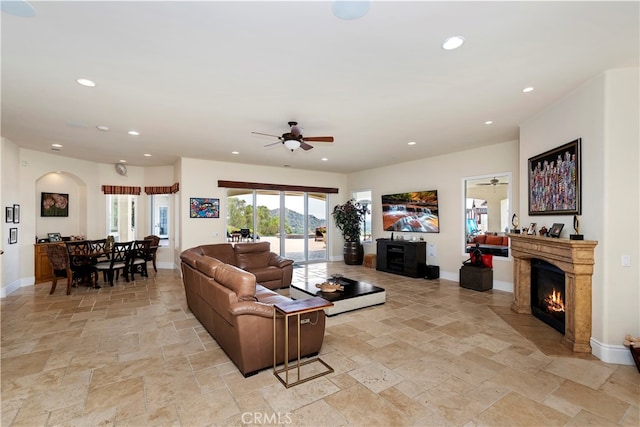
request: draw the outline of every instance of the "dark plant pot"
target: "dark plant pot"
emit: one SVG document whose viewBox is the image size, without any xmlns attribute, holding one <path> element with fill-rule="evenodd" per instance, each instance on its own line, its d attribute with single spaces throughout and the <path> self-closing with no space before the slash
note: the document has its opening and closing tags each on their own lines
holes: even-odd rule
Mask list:
<svg viewBox="0 0 640 427">
<path fill-rule="evenodd" d="M 350 265 L 362 265 L 364 257 L 364 252 L 362 244 L 359 242 L 345 242 L 343 249 L 344 260 L 345 264 Z"/>
</svg>

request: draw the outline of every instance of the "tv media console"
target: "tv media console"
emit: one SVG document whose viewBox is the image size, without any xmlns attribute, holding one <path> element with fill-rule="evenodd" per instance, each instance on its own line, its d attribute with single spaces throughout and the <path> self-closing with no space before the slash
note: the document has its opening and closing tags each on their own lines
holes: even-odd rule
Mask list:
<svg viewBox="0 0 640 427">
<path fill-rule="evenodd" d="M 421 277 L 425 277 L 426 271 L 426 241 L 421 241 L 378 239 L 377 244 L 376 270 L 403 275 L 416 278 Z"/>
</svg>

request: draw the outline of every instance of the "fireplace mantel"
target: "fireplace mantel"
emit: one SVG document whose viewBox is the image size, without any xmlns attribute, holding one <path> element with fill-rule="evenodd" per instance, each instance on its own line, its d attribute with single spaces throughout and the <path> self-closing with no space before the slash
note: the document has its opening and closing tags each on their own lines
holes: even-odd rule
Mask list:
<svg viewBox="0 0 640 427">
<path fill-rule="evenodd" d="M 576 352 L 591 352 L 590 344 L 592 307 L 591 302 L 592 293 L 591 289 L 594 260 L 594 251 L 597 241 L 564 239 L 517 234 L 510 234 L 511 254 L 514 260 L 514 300 L 511 307 L 517 313 L 531 313 L 531 259 L 540 259 L 548 262 L 560 268 L 565 274 L 565 333 L 563 344 Z"/>
</svg>

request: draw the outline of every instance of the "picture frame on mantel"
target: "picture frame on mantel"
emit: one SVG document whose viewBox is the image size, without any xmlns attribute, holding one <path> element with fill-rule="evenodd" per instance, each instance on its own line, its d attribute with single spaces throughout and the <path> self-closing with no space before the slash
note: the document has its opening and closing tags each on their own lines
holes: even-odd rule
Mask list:
<svg viewBox="0 0 640 427">
<path fill-rule="evenodd" d="M 528 193 L 529 215 L 581 215 L 581 139 L 579 138 L 568 143 L 528 159 L 528 176 L 529 180 Z"/>
</svg>

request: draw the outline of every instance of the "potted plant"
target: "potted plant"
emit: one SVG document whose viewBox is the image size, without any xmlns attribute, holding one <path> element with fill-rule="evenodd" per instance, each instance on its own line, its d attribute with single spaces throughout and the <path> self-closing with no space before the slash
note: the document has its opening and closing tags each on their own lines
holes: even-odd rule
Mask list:
<svg viewBox="0 0 640 427">
<path fill-rule="evenodd" d="M 345 242 L 343 250 L 344 260 L 347 265 L 361 265 L 364 257 L 364 252 L 362 244 L 360 240 L 360 236 L 362 229 L 361 225 L 364 221 L 366 208 L 353 199 L 351 199 L 341 205 L 336 205 L 333 210 L 332 215 L 337 226 L 341 231 Z"/>
</svg>

